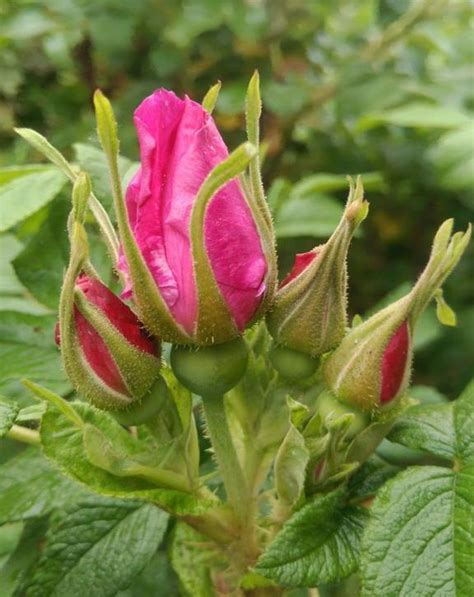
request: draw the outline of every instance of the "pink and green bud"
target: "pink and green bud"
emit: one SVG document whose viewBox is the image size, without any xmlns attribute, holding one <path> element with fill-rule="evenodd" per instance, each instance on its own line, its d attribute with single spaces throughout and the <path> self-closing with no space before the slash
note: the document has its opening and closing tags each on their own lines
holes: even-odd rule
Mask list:
<svg viewBox="0 0 474 597">
<path fill-rule="evenodd" d="M 346 335 L 339 346 L 328 358 L 323 369 L 325 381 L 335 396 L 341 401 L 366 411 L 374 411 L 381 407 L 393 404 L 395 400 L 403 395 L 409 384 L 413 354 L 412 341 L 416 323 L 423 311 L 433 298 L 439 298 L 441 286 L 461 257 L 470 239 L 471 227 L 464 233 L 459 232 L 451 236 L 453 224 L 453 220 L 446 220 L 439 229 L 434 240 L 429 262 L 411 292 L 355 327 Z"/>
<path fill-rule="evenodd" d="M 130 308 L 97 279 L 82 274 L 76 279 L 73 302 L 70 306 L 73 316 L 71 329 L 64 330 L 64 324 L 61 320 L 56 331 L 56 340 L 61 346 L 65 368 L 76 390 L 98 407 L 116 410 L 127 408 L 131 404 L 141 400 L 151 388 L 159 376 L 160 362 L 160 346 L 148 336 L 137 317 Z M 69 319 L 69 312 L 65 317 Z"/>
<path fill-rule="evenodd" d="M 144 100 L 136 110 L 134 119 L 140 145 L 141 166 L 129 184 L 126 194 L 127 222 L 120 221 L 122 241 L 122 251 L 119 266 L 127 282 L 123 296 L 135 298 L 148 329 L 169 341 L 181 344 L 209 345 L 228 341 L 240 335 L 257 314 L 268 294 L 273 292 L 271 276 L 275 269 L 269 249 L 271 233 L 255 215 L 250 185 L 238 178 L 256 157 L 257 150 L 254 144 L 245 143 L 230 155 L 210 113 L 199 104 L 188 98 L 180 99 L 171 92 L 160 89 Z M 97 99 L 99 121 L 103 95 Z"/>
<path fill-rule="evenodd" d="M 336 347 L 344 335 L 347 323 L 347 268 L 346 261 L 348 249 L 355 230 L 368 213 L 368 204 L 363 197 L 363 187 L 359 177 L 355 186 L 351 183 L 349 196 L 344 213 L 338 226 L 329 240 L 324 244 L 307 253 L 297 255 L 293 269 L 281 283 L 271 309 L 267 315 L 267 326 L 276 343 L 290 349 L 316 357 Z"/>
</svg>

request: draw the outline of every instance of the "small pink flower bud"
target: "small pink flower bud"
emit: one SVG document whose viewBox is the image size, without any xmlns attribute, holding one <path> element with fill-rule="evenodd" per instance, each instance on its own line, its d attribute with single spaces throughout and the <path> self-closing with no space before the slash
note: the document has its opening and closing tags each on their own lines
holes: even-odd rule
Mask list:
<svg viewBox="0 0 474 597">
<path fill-rule="evenodd" d="M 211 115 L 199 104 L 186 97 L 183 101 L 169 91 L 160 89 L 144 100 L 136 110 L 134 120 L 140 144 L 141 166 L 129 185 L 126 194 L 127 211 L 132 232 L 144 261 L 153 279 L 166 313 L 166 325 L 158 325 L 163 313 L 151 311 L 146 321 L 149 328 L 154 321 L 163 339 L 184 344 L 210 344 L 228 341 L 240 334 L 255 316 L 268 289 L 267 277 L 270 267 L 262 246 L 262 239 L 240 181 L 234 177 L 213 195 L 206 209 L 203 230 L 193 231 L 191 221 L 198 194 L 205 180 L 214 168 L 228 158 L 228 151 Z M 201 300 L 206 290 L 196 284 L 196 261 L 193 246 L 195 233 L 203 240 L 213 277 L 224 306 L 219 312 L 215 301 L 213 307 Z M 128 281 L 123 295 L 128 298 L 134 294 L 140 305 L 132 269 L 123 251 L 119 266 Z M 143 304 L 142 309 L 145 313 L 147 305 Z"/>
<path fill-rule="evenodd" d="M 356 187 L 351 183 L 349 196 L 344 213 L 339 224 L 329 240 L 323 245 L 316 247 L 310 252 L 296 255 L 294 267 L 281 283 L 266 319 L 268 329 L 278 345 L 316 357 L 336 347 L 344 335 L 346 327 L 347 279 L 346 256 L 353 234 L 359 224 L 367 216 L 368 204 L 364 199 L 362 183 L 358 178 Z"/>
<path fill-rule="evenodd" d="M 76 390 L 98 406 L 113 409 L 123 408 L 143 397 L 158 377 L 160 365 L 160 346 L 150 338 L 131 309 L 98 280 L 82 274 L 76 281 L 73 311 L 74 330 L 72 345 L 60 342 L 60 330 L 58 325 L 55 333 L 56 341 L 61 347 L 67 371 Z"/>
<path fill-rule="evenodd" d="M 451 236 L 453 221 L 448 219 L 440 228 L 435 237 L 429 262 L 411 292 L 355 327 L 346 335 L 338 347 L 325 362 L 323 370 L 326 383 L 337 398 L 351 406 L 370 411 L 389 404 L 403 395 L 409 384 L 412 356 L 412 339 L 416 322 L 430 301 L 438 295 L 442 284 L 454 268 L 462 255 L 470 239 L 470 227 L 466 233 L 457 233 Z"/>
</svg>

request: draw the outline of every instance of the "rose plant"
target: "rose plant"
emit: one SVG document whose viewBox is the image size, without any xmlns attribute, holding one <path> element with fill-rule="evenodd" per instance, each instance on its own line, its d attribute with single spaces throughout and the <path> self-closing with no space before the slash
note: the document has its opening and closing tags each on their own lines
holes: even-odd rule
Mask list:
<svg viewBox="0 0 474 597">
<path fill-rule="evenodd" d="M 45 405 L 29 416 L 9 402 L 0 409 L 2 435 L 40 446 L 52 466 L 74 482 L 57 477 L 57 487 L 67 487 L 67 507 L 54 515 L 41 543 L 41 553 L 15 588 L 18 595 L 114 595 L 126 588 L 134 594 L 170 595 L 167 589 L 143 593 L 140 576 L 145 567 L 157 577 L 165 564 L 153 556 L 166 533 L 169 557 L 183 595 L 293 595 L 293 589 L 318 588 L 320 595 L 474 595 L 474 385 L 455 402 L 415 400 L 410 384 L 416 323 L 431 301 L 436 301 L 438 318 L 447 325 L 455 324 L 455 314 L 443 299 L 442 286 L 469 244 L 470 231 L 453 233 L 453 221 L 443 222 L 435 235 L 428 263 L 409 293 L 365 319 L 347 317 L 347 256 L 352 239 L 369 212 L 361 178 L 349 182 L 349 195 L 338 226 L 326 243 L 296 257 L 292 271 L 278 284 L 274 229 L 260 174 L 259 120 L 261 109 L 258 73 L 250 80 L 246 102 L 247 141 L 229 153 L 212 117 L 221 84 L 210 89 L 201 104 L 161 88 L 142 101 L 134 116 L 140 148 L 140 165 L 125 185 L 120 176 L 117 125 L 110 102 L 99 90 L 94 97 L 98 136 L 107 161 L 114 202 L 113 220 L 93 193 L 90 176 L 71 165 L 39 133 L 23 128 L 17 132 L 53 162 L 73 183 L 68 229 L 71 250 L 61 292 L 56 338 L 65 371 L 76 393 L 71 401 L 27 379 L 22 382 Z M 109 288 L 96 270 L 89 240 L 91 227 L 98 225 L 117 279 Z M 381 457 L 380 447 L 389 441 L 401 448 L 409 462 Z M 0 497 L 0 519 L 9 521 L 8 514 Z"/>
</svg>

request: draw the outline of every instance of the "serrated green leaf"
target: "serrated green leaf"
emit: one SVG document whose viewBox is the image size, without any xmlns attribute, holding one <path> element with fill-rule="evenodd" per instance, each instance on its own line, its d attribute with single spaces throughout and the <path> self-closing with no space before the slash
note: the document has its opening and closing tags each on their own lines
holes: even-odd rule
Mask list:
<svg viewBox="0 0 474 597">
<path fill-rule="evenodd" d="M 453 415 L 453 404 L 444 404 L 440 405 L 418 405 L 411 407 L 397 419 L 387 438 L 392 441 L 414 449 L 420 449 L 449 460 L 453 459 L 455 455 L 455 435 Z"/>
<path fill-rule="evenodd" d="M 359 544 L 367 514 L 363 508 L 343 506 L 343 493 L 339 490 L 329 494 L 318 496 L 299 510 L 288 520 L 259 560 L 256 567 L 257 572 L 286 587 L 301 586 L 312 587 L 322 583 L 331 583 L 343 578 L 357 569 L 359 557 Z"/>
<path fill-rule="evenodd" d="M 215 597 L 211 576 L 211 568 L 219 566 L 218 554 L 205 537 L 184 523 L 178 523 L 174 531 L 170 551 L 170 557 L 172 565 L 179 578 L 185 594 L 189 597 Z"/>
<path fill-rule="evenodd" d="M 41 424 L 41 440 L 45 454 L 59 466 L 64 473 L 87 486 L 93 491 L 106 495 L 153 502 L 177 514 L 197 514 L 208 508 L 212 504 L 207 500 L 199 499 L 191 493 L 167 489 L 158 488 L 151 481 L 135 477 L 120 477 L 95 466 L 89 461 L 84 449 L 83 429 L 76 426 L 54 407 L 48 407 Z M 86 424 L 94 426 L 114 443 L 122 444 L 127 441 L 129 451 L 143 451 L 143 447 L 118 424 L 112 416 L 85 403 L 75 402 L 74 408 Z"/>
<path fill-rule="evenodd" d="M 55 169 L 50 170 L 38 173 L 29 174 L 14 180 L 0 187 L 0 232 L 4 232 L 34 213 L 54 199 L 66 183 L 66 177 Z"/>
<path fill-rule="evenodd" d="M 6 435 L 16 421 L 19 411 L 19 407 L 15 403 L 11 403 L 3 401 L 0 396 L 0 438 Z"/>
<path fill-rule="evenodd" d="M 458 474 L 444 467 L 411 467 L 387 483 L 379 493 L 371 510 L 372 516 L 363 538 L 361 571 L 363 596 L 384 595 L 388 597 L 432 597 L 440 595 L 456 595 L 460 597 L 470 597 L 474 592 L 474 571 L 471 557 L 474 552 L 474 467 L 467 467 Z"/>
<path fill-rule="evenodd" d="M 80 486 L 63 477 L 51 466 L 43 455 L 35 448 L 29 448 L 0 466 L 0 524 L 8 522 L 40 517 L 48 513 L 53 509 L 64 504 L 85 492 Z"/>
<path fill-rule="evenodd" d="M 30 597 L 46 597 L 72 595 L 79 597 L 87 597 L 91 595 L 112 596 L 119 590 L 127 587 L 130 582 L 146 565 L 160 544 L 167 526 L 168 515 L 153 505 L 130 501 L 91 496 L 68 508 L 65 514 L 55 518 L 46 536 L 46 542 L 41 559 L 26 590 Z"/>
<path fill-rule="evenodd" d="M 451 461 L 458 460 L 464 463 L 473 462 L 474 455 L 474 382 L 471 382 L 460 397 L 453 403 L 416 405 L 407 409 L 395 423 L 388 437 L 392 441 L 396 442 L 414 449 L 420 449 Z"/>
<path fill-rule="evenodd" d="M 456 433 L 456 450 L 458 458 L 463 462 L 468 463 L 474 462 L 474 380 L 472 380 L 465 389 L 459 398 L 455 401 L 453 406 L 454 416 L 454 425 Z"/>
</svg>

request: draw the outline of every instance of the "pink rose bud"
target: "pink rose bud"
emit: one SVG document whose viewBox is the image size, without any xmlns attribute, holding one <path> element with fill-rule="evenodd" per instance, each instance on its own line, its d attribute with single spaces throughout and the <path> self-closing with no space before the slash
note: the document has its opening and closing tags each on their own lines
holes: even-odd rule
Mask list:
<svg viewBox="0 0 474 597">
<path fill-rule="evenodd" d="M 368 213 L 368 203 L 364 200 L 362 183 L 359 177 L 355 186 L 351 182 L 349 196 L 345 210 L 335 231 L 327 242 L 309 252 L 297 255 L 293 269 L 282 282 L 267 316 L 267 326 L 277 345 L 315 357 L 335 348 L 344 336 L 347 323 L 346 307 L 347 303 L 347 271 L 346 260 L 348 250 L 354 231 Z"/>
<path fill-rule="evenodd" d="M 148 336 L 137 317 L 131 309 L 98 280 L 82 274 L 76 281 L 73 310 L 74 332 L 72 346 L 66 345 L 61 346 L 67 371 L 76 390 L 97 406 L 114 410 L 120 410 L 141 399 L 149 390 L 158 377 L 160 365 L 160 347 Z M 56 331 L 56 342 L 60 345 L 60 333 L 58 325 Z"/>
<path fill-rule="evenodd" d="M 227 341 L 239 335 L 255 316 L 268 289 L 267 278 L 269 266 L 262 246 L 263 242 L 239 178 L 232 178 L 213 195 L 206 208 L 203 230 L 193 231 L 191 221 L 198 194 L 205 180 L 214 168 L 228 158 L 228 151 L 211 115 L 199 104 L 186 97 L 183 101 L 170 91 L 160 89 L 144 100 L 136 110 L 134 119 L 140 145 L 141 166 L 129 184 L 126 194 L 126 202 L 129 220 L 136 243 L 155 284 L 166 313 L 166 325 L 160 324 L 164 314 L 151 306 L 146 321 L 148 328 L 155 321 L 163 339 L 180 343 L 209 344 Z M 223 310 L 211 301 L 202 301 L 208 289 L 197 286 L 196 261 L 194 242 L 196 233 L 202 239 L 213 276 L 223 304 Z M 140 287 L 126 258 L 127 251 L 125 246 L 118 266 L 128 281 L 123 295 L 127 298 L 134 295 L 145 314 L 147 306 L 139 295 Z M 156 305 L 156 297 L 148 302 Z"/>
<path fill-rule="evenodd" d="M 466 233 L 457 233 L 451 236 L 453 224 L 452 220 L 446 220 L 439 229 L 435 237 L 429 262 L 411 292 L 355 327 L 346 335 L 338 347 L 325 362 L 323 371 L 326 383 L 337 398 L 351 406 L 370 411 L 392 403 L 404 394 L 409 384 L 412 358 L 412 338 L 417 320 L 431 300 L 439 297 L 441 286 L 461 257 L 469 241 L 471 231 L 470 226 Z"/>
</svg>

